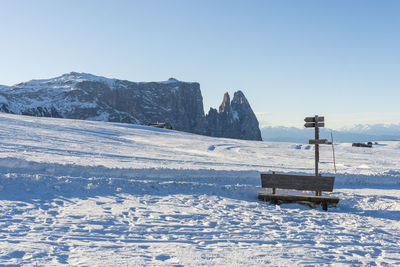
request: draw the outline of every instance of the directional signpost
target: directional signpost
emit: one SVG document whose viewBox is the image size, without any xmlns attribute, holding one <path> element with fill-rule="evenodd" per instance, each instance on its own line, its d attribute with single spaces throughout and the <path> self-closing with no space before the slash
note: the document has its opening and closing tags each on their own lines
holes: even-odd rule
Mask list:
<svg viewBox="0 0 400 267">
<path fill-rule="evenodd" d="M 319 158 L 319 145 L 322 144 L 330 144 L 327 139 L 319 139 L 319 127 L 324 127 L 325 125 L 323 116 L 319 117 L 320 116 L 316 115 L 313 117 L 306 117 L 304 120 L 306 123 L 303 125 L 307 128 L 315 128 L 315 139 L 311 139 L 309 140 L 309 144 L 314 144 L 315 146 L 315 176 L 319 176 L 318 168 Z"/>
<path fill-rule="evenodd" d="M 321 176 L 318 171 L 319 155 L 319 144 L 333 144 L 333 138 L 331 135 L 332 143 L 325 139 L 319 139 L 319 127 L 324 127 L 324 117 L 315 116 L 313 117 L 307 117 L 304 119 L 306 128 L 315 128 L 315 139 L 309 140 L 309 144 L 315 145 L 315 176 L 296 175 L 286 174 L 275 174 L 275 171 L 270 174 L 261 174 L 261 182 L 263 188 L 272 188 L 272 194 L 266 193 L 259 193 L 259 200 L 269 201 L 272 203 L 279 204 L 279 202 L 295 202 L 308 203 L 321 204 L 324 211 L 326 211 L 329 205 L 335 205 L 339 202 L 338 198 L 322 196 L 322 191 L 328 191 L 332 192 L 335 177 Z M 310 191 L 315 191 L 315 196 L 276 194 L 276 188 L 281 189 L 292 189 Z"/>
</svg>

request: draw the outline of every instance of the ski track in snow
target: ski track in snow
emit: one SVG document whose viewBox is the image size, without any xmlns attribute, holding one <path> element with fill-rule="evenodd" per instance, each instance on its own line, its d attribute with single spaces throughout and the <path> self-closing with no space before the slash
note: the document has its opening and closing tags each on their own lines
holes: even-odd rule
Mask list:
<svg viewBox="0 0 400 267">
<path fill-rule="evenodd" d="M 271 205 L 257 200 L 257 193 L 265 189 L 260 188 L 259 172 L 274 170 L 287 173 L 308 174 L 313 173 L 313 149 L 289 143 L 267 143 L 213 138 L 132 125 L 28 117 L 0 114 L 0 246 L 0 264 L 57 265 L 202 266 L 247 265 L 376 265 L 391 266 L 400 264 L 400 142 L 386 142 L 371 149 L 357 149 L 348 144 L 337 144 L 338 171 L 334 192 L 329 194 L 341 198 L 338 206 L 327 211 L 298 204 Z M 322 147 L 321 168 L 325 174 L 333 174 L 329 147 Z"/>
</svg>

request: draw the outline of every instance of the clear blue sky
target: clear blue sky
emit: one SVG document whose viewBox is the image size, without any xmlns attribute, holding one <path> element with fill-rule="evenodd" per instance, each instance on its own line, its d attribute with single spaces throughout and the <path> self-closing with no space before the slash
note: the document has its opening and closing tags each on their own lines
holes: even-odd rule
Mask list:
<svg viewBox="0 0 400 267">
<path fill-rule="evenodd" d="M 304 117 L 316 114 L 325 115 L 327 126 L 334 128 L 362 123 L 400 123 L 400 1 L 300 1 L 192 1 L 188 0 L 176 1 L 84 1 L 0 0 L 0 84 L 9 85 L 35 78 L 49 78 L 71 71 L 86 72 L 98 75 L 135 81 L 159 81 L 174 77 L 180 80 L 200 82 L 202 90 L 206 113 L 210 106 L 217 107 L 221 103 L 224 92 L 243 90 L 257 115 L 261 125 L 302 126 Z"/>
</svg>

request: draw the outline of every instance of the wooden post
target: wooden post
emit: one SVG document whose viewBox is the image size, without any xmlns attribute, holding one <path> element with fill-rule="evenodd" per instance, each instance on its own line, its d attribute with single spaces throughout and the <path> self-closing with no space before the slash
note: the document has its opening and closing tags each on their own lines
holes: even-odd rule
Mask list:
<svg viewBox="0 0 400 267">
<path fill-rule="evenodd" d="M 272 194 L 276 194 L 276 188 L 272 188 Z M 275 173 L 276 172 L 272 171 L 272 175 L 275 175 Z"/>
<path fill-rule="evenodd" d="M 315 145 L 315 176 L 318 176 L 319 170 L 318 172 L 319 155 L 319 146 L 318 141 L 317 142 Z M 318 119 L 318 115 L 315 115 L 315 140 L 318 140 L 319 140 L 319 134 Z"/>
<path fill-rule="evenodd" d="M 335 156 L 334 143 L 332 131 L 331 132 L 331 139 L 332 147 L 333 157 L 334 167 L 335 175 L 337 171 L 336 168 Z"/>
</svg>

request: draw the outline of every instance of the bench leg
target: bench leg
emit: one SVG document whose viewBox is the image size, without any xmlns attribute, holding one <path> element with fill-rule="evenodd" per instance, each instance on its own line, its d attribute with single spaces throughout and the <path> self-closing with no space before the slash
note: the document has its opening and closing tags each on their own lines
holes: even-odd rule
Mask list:
<svg viewBox="0 0 400 267">
<path fill-rule="evenodd" d="M 325 200 L 323 203 L 322 201 L 322 209 L 325 211 L 329 210 L 328 209 L 328 204 Z"/>
<path fill-rule="evenodd" d="M 274 199 L 269 202 L 276 205 L 280 204 L 279 203 L 279 200 Z"/>
</svg>

